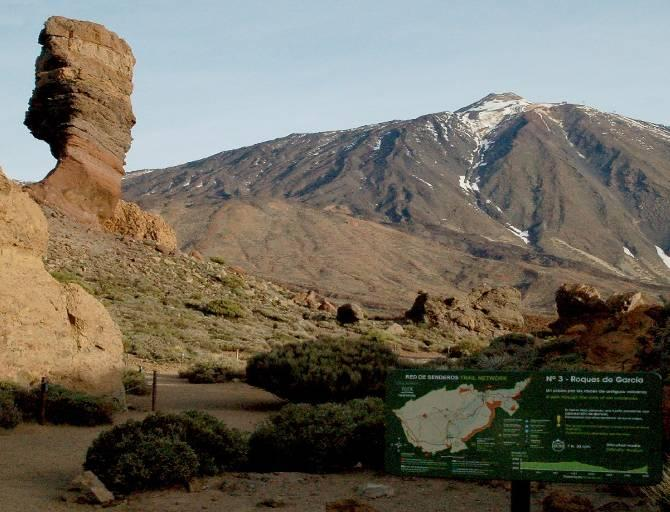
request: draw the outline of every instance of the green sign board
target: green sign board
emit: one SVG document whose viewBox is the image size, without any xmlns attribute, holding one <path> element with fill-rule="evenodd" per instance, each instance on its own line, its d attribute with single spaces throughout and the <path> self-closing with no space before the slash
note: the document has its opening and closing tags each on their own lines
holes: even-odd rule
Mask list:
<svg viewBox="0 0 670 512">
<path fill-rule="evenodd" d="M 403 475 L 489 479 L 621 483 L 647 485 L 660 482 L 663 465 L 661 400 L 662 386 L 660 377 L 653 373 L 502 372 L 487 371 L 395 370 L 387 380 L 386 470 L 391 473 Z"/>
</svg>

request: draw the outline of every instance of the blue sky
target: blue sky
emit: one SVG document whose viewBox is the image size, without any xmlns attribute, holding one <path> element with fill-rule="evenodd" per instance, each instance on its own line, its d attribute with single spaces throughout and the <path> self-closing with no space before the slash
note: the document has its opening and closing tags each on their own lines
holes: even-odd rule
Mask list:
<svg viewBox="0 0 670 512">
<path fill-rule="evenodd" d="M 129 41 L 137 59 L 133 105 L 138 120 L 127 165 L 127 170 L 176 164 L 295 132 L 330 130 L 460 108 L 491 92 L 513 91 L 532 101 L 570 101 L 659 123 L 670 124 L 670 103 L 668 99 L 670 39 L 666 36 L 670 21 L 670 1 L 653 1 L 431 0 L 242 0 L 198 1 L 0 0 L 0 164 L 9 176 L 36 181 L 55 165 L 46 143 L 34 139 L 22 123 L 34 82 L 34 62 L 39 52 L 37 37 L 45 18 L 53 14 L 100 22 Z"/>
</svg>

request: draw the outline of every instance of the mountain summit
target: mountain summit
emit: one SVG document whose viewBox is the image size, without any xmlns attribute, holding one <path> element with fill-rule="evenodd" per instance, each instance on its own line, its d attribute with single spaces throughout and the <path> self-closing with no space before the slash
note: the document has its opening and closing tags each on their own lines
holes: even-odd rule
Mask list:
<svg viewBox="0 0 670 512">
<path fill-rule="evenodd" d="M 166 216 L 177 229 L 186 246 L 219 254 L 258 273 L 292 282 L 385 303 L 392 294 L 415 292 L 416 287 L 462 290 L 484 283 L 513 285 L 523 289 L 525 302 L 540 305 L 552 303 L 549 294 L 560 282 L 577 279 L 595 281 L 607 291 L 626 287 L 629 282 L 645 283 L 654 294 L 670 281 L 670 128 L 567 103 L 532 103 L 513 93 L 491 94 L 457 111 L 425 115 L 412 120 L 387 122 L 341 131 L 291 135 L 167 169 L 132 172 L 123 183 L 127 197 Z"/>
</svg>

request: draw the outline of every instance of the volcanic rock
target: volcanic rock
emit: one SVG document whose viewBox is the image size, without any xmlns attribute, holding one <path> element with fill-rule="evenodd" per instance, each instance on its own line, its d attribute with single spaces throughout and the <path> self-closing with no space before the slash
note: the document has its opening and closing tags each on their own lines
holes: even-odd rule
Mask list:
<svg viewBox="0 0 670 512">
<path fill-rule="evenodd" d="M 130 100 L 135 59 L 129 46 L 123 39 L 99 24 L 60 17 L 49 17 L 39 36 L 42 51 L 36 62 L 36 81 L 25 123 L 36 138 L 46 141 L 58 163 L 45 179 L 30 188 L 34 197 L 80 221 L 94 224 L 114 216 L 116 204 L 121 195 L 121 179 L 124 174 L 125 156 L 131 145 L 131 129 L 135 123 Z"/>
<path fill-rule="evenodd" d="M 601 297 L 599 292 L 592 286 L 585 284 L 574 284 L 572 285 L 564 284 L 556 291 L 556 306 L 560 318 L 572 318 L 587 315 L 601 314 L 608 311 L 607 305 Z"/>
<path fill-rule="evenodd" d="M 114 495 L 105 486 L 93 472 L 89 471 L 85 471 L 73 479 L 68 489 L 69 494 L 64 497 L 66 501 L 84 504 L 103 505 L 110 505 L 114 500 Z"/>
<path fill-rule="evenodd" d="M 347 324 L 356 323 L 366 318 L 365 312 L 361 306 L 357 304 L 353 303 L 348 303 L 340 306 L 337 310 L 337 321 L 343 324 Z"/>
<path fill-rule="evenodd" d="M 640 369 L 640 355 L 652 350 L 651 333 L 663 318 L 660 312 L 662 308 L 657 304 L 644 304 L 641 292 L 631 292 L 615 294 L 604 301 L 597 289 L 592 286 L 584 284 L 562 285 L 556 293 L 556 302 L 559 318 L 549 326 L 553 333 L 565 341 L 573 341 L 575 348 L 583 357 L 585 364 L 599 370 L 626 371 Z"/>
<path fill-rule="evenodd" d="M 121 380 L 123 366 L 123 347 L 120 332 L 103 306 L 76 284 L 60 284 L 45 269 L 43 263 L 48 239 L 47 222 L 39 206 L 0 172 L 0 381 L 11 381 L 23 385 L 32 385 L 45 376 L 52 382 L 71 388 L 97 394 L 124 395 Z"/>
<path fill-rule="evenodd" d="M 517 289 L 510 287 L 486 288 L 473 290 L 463 299 L 452 297 L 440 298 L 431 296 L 427 293 L 420 292 L 411 308 L 405 313 L 406 319 L 419 323 L 424 322 L 431 326 L 451 331 L 458 336 L 474 336 L 490 338 L 521 329 L 524 325 L 524 318 L 520 311 L 521 295 Z"/>
<path fill-rule="evenodd" d="M 126 236 L 141 240 L 148 240 L 156 242 L 156 246 L 162 253 L 173 253 L 177 247 L 177 239 L 174 230 L 159 216 L 146 212 L 134 203 L 119 200 L 114 211 L 113 217 L 104 221 L 103 225 L 106 230 Z"/>
<path fill-rule="evenodd" d="M 293 301 L 297 304 L 309 308 L 309 309 L 322 311 L 331 314 L 337 314 L 337 307 L 325 298 L 312 289 L 307 292 L 302 292 L 295 295 Z"/>
</svg>

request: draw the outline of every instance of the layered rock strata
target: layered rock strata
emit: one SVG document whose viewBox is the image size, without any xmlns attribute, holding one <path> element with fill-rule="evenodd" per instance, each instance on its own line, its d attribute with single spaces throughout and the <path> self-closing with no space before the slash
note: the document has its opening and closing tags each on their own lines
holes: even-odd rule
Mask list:
<svg viewBox="0 0 670 512">
<path fill-rule="evenodd" d="M 55 16 L 48 19 L 38 39 L 43 49 L 36 62 L 36 84 L 24 122 L 36 138 L 46 141 L 58 163 L 45 179 L 31 187 L 34 197 L 62 211 L 74 219 L 93 224 L 112 217 L 121 194 L 121 179 L 124 174 L 125 157 L 131 143 L 131 129 L 135 123 L 130 97 L 133 88 L 132 79 L 135 59 L 129 46 L 123 39 L 99 24 Z"/>
</svg>

